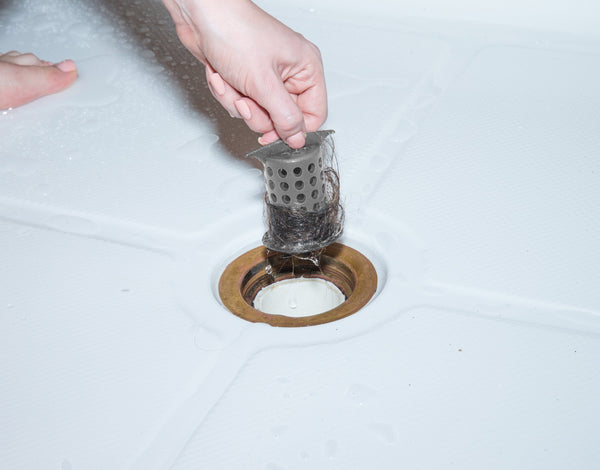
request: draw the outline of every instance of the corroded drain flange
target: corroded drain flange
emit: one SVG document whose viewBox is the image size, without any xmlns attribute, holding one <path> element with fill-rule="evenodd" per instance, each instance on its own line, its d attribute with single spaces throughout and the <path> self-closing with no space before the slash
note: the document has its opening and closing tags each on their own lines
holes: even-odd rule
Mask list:
<svg viewBox="0 0 600 470">
<path fill-rule="evenodd" d="M 269 255 L 264 245 L 251 250 L 236 259 L 227 266 L 219 281 L 219 295 L 225 306 L 234 314 L 250 322 L 260 322 L 282 327 L 297 327 L 317 325 L 331 322 L 348 316 L 360 310 L 373 296 L 377 287 L 377 273 L 372 263 L 358 251 L 339 243 L 334 243 L 325 249 L 320 258 L 320 265 L 318 270 L 311 261 L 278 253 Z M 292 317 L 263 313 L 252 306 L 255 297 L 262 288 L 279 281 L 298 277 L 324 279 L 335 284 L 346 297 L 346 301 L 334 309 L 315 315 L 300 317 Z"/>
</svg>

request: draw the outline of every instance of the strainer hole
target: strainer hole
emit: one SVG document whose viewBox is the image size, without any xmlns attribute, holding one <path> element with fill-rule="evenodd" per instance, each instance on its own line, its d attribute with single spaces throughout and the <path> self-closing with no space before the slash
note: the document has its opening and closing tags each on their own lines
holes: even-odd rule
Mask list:
<svg viewBox="0 0 600 470">
<path fill-rule="evenodd" d="M 302 169 L 299 167 L 295 167 L 293 170 L 294 175 L 298 177 L 302 175 Z"/>
<path fill-rule="evenodd" d="M 316 186 L 317 182 L 317 178 L 318 177 L 314 176 L 310 178 L 310 182 L 311 186 Z"/>
<path fill-rule="evenodd" d="M 289 195 L 284 195 L 282 196 L 282 200 L 285 204 L 289 204 L 291 201 L 291 199 Z"/>
<path fill-rule="evenodd" d="M 271 201 L 274 203 L 278 202 L 277 201 L 277 196 L 273 193 L 271 193 L 270 196 Z"/>
<path fill-rule="evenodd" d="M 281 178 L 285 178 L 287 175 L 287 171 L 284 169 L 280 169 L 278 170 L 278 174 Z"/>
<path fill-rule="evenodd" d="M 289 188 L 289 184 L 285 182 L 281 182 L 280 184 L 280 188 L 284 191 L 287 191 Z"/>
<path fill-rule="evenodd" d="M 275 186 L 275 183 L 271 180 L 269 180 L 268 185 L 271 190 L 274 190 Z"/>
<path fill-rule="evenodd" d="M 304 186 L 304 185 L 303 181 L 300 180 L 295 182 L 295 188 L 298 190 L 302 190 Z"/>
<path fill-rule="evenodd" d="M 314 173 L 315 169 L 315 165 L 314 163 L 310 163 L 308 166 L 308 169 L 309 173 Z"/>
<path fill-rule="evenodd" d="M 303 203 L 305 201 L 306 197 L 304 194 L 300 193 L 301 194 L 298 194 L 296 198 L 299 203 Z"/>
<path fill-rule="evenodd" d="M 313 199 L 317 199 L 319 194 L 319 191 L 315 189 L 315 190 L 312 191 L 311 196 Z"/>
<path fill-rule="evenodd" d="M 266 169 L 266 170 L 268 177 L 272 177 L 274 173 L 272 168 L 267 166 Z"/>
</svg>

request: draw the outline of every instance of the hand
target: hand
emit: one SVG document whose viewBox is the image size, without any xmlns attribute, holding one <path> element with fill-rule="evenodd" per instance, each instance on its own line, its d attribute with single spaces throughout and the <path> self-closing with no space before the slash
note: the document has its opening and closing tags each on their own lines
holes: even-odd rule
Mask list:
<svg viewBox="0 0 600 470">
<path fill-rule="evenodd" d="M 234 117 L 242 118 L 251 129 L 264 135 L 258 140 L 263 145 L 281 138 L 292 148 L 301 148 L 305 143 L 305 133 L 317 130 L 327 117 L 326 89 L 320 52 L 316 46 L 262 10 L 249 0 L 163 0 L 175 23 L 178 35 L 183 44 L 206 66 L 207 81 L 213 95 L 226 110 Z"/>
<path fill-rule="evenodd" d="M 57 64 L 52 63 L 38 59 L 35 55 L 30 53 L 22 54 L 16 51 L 11 51 L 0 55 L 0 109 L 7 109 L 23 105 L 42 96 L 58 92 L 70 86 L 77 76 L 77 71 L 74 61 L 66 60 Z"/>
</svg>

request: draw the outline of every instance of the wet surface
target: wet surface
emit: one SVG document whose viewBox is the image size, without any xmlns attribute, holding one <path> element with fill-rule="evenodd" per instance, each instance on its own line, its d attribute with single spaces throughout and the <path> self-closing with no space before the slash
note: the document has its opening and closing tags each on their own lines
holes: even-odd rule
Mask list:
<svg viewBox="0 0 600 470">
<path fill-rule="evenodd" d="M 590 38 L 474 24 L 364 18 L 350 9 L 333 16 L 326 9 L 273 5 L 270 10 L 318 44 L 324 55 L 331 111 L 325 128 L 334 128 L 347 221 L 343 243 L 358 249 L 374 263 L 380 283 L 375 297 L 361 312 L 331 324 L 301 329 L 281 329 L 247 323 L 226 311 L 217 294 L 218 278 L 229 261 L 259 244 L 263 233 L 262 173 L 242 156 L 256 147 L 256 136 L 220 109 L 207 90 L 202 69 L 178 42 L 166 10 L 157 2 L 95 2 L 26 0 L 0 3 L 0 50 L 33 51 L 48 60 L 75 59 L 81 76 L 70 90 L 0 114 L 0 247 L 0 383 L 0 467 L 32 469 L 230 469 L 371 468 L 375 455 L 379 468 L 525 468 L 597 468 L 600 456 L 594 435 L 600 422 L 598 360 L 600 356 L 600 204 L 599 44 Z"/>
</svg>

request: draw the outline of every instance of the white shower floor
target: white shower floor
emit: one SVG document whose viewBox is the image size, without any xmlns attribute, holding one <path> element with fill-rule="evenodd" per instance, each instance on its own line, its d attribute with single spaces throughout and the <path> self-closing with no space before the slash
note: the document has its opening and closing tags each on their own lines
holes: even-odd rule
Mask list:
<svg viewBox="0 0 600 470">
<path fill-rule="evenodd" d="M 0 50 L 33 51 L 47 60 L 75 59 L 81 76 L 70 90 L 0 115 L 0 468 L 76 470 L 257 469 L 415 469 L 600 468 L 600 369 L 600 42 L 583 36 L 514 27 L 391 17 L 379 12 L 371 18 L 347 7 L 339 11 L 263 2 L 270 11 L 319 45 L 325 60 L 331 111 L 325 128 L 335 129 L 347 218 L 345 242 L 372 258 L 381 280 L 376 298 L 358 314 L 332 324 L 302 329 L 282 329 L 247 323 L 227 312 L 215 294 L 219 273 L 235 256 L 259 244 L 263 232 L 262 177 L 257 165 L 241 157 L 257 146 L 255 135 L 220 109 L 207 92 L 202 70 L 178 42 L 165 10 L 155 1 L 0 0 Z"/>
</svg>

